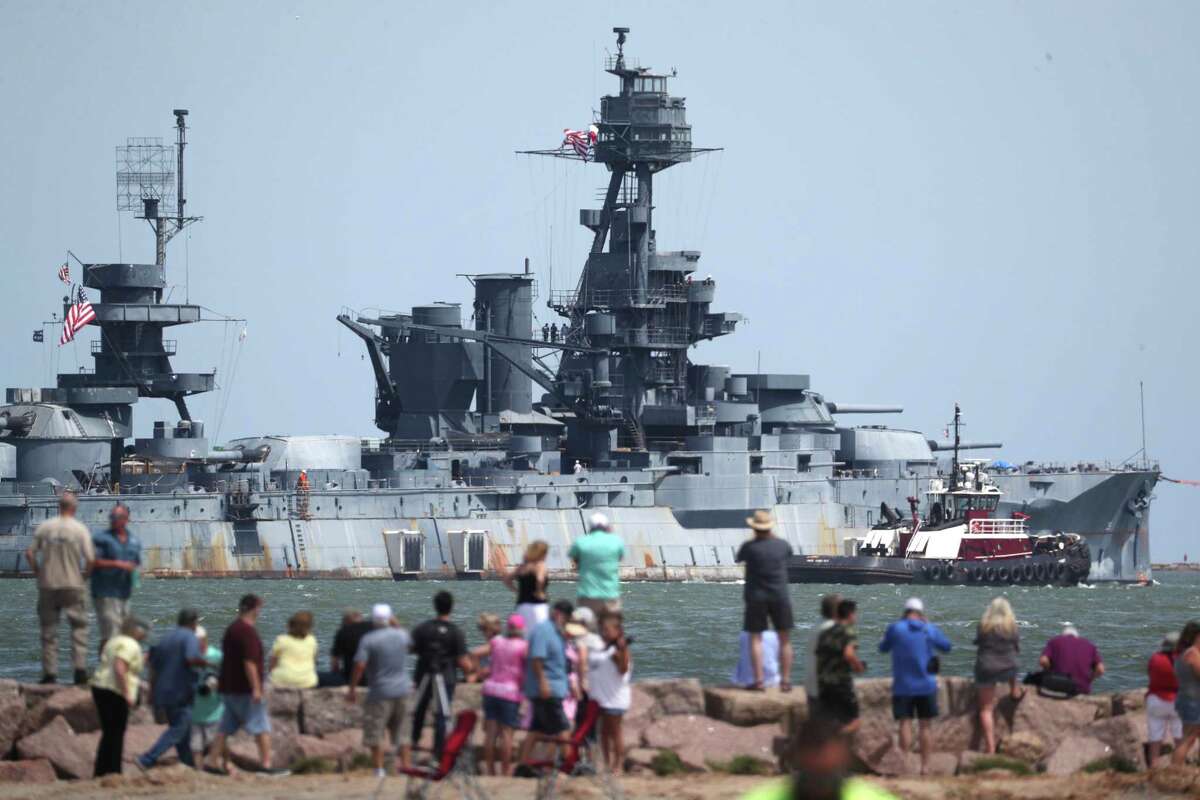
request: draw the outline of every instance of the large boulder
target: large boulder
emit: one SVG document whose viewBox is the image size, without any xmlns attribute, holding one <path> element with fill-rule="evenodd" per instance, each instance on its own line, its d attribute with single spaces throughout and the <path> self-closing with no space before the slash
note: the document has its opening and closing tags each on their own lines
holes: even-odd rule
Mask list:
<svg viewBox="0 0 1200 800">
<path fill-rule="evenodd" d="M 704 707 L 701 712 L 712 718 L 738 726 L 787 723 L 793 709 L 801 709 L 802 716 L 807 714 L 807 698 L 804 689 L 797 687 L 787 694 L 773 688 L 760 692 L 731 687 L 711 687 L 703 690 Z"/>
<path fill-rule="evenodd" d="M 271 719 L 283 722 L 289 726 L 298 728 L 303 700 L 306 690 L 279 688 L 268 685 L 264 693 L 264 701 Z"/>
<path fill-rule="evenodd" d="M 38 784 L 53 783 L 57 780 L 56 772 L 48 759 L 34 759 L 32 760 L 0 761 L 0 783 Z"/>
<path fill-rule="evenodd" d="M 336 738 L 319 738 L 302 734 L 296 734 L 292 739 L 296 759 L 327 759 L 337 764 L 351 749 L 348 745 Z"/>
<path fill-rule="evenodd" d="M 872 714 L 891 714 L 892 708 L 892 682 L 890 678 L 869 678 L 855 680 L 854 684 L 861 715 L 865 717 Z"/>
<path fill-rule="evenodd" d="M 976 715 L 961 714 L 950 716 L 943 714 L 933 721 L 931 728 L 931 742 L 933 751 L 956 753 L 977 747 L 983 739 Z"/>
<path fill-rule="evenodd" d="M 1115 716 L 1144 710 L 1146 705 L 1146 691 L 1141 689 L 1136 689 L 1117 693 L 1112 696 L 1112 715 Z"/>
<path fill-rule="evenodd" d="M 140 724 L 129 724 L 126 729 L 123 750 L 123 763 L 131 764 L 141 755 L 145 753 L 155 744 L 166 729 L 165 725 L 138 723 Z M 93 731 L 88 733 L 78 734 L 77 738 L 81 745 L 94 754 L 98 748 L 101 735 L 101 731 Z M 177 753 L 173 747 L 159 759 L 156 766 L 164 766 L 178 763 Z"/>
<path fill-rule="evenodd" d="M 16 681 L 6 679 L 0 681 L 0 758 L 8 757 L 21 731 L 21 727 L 25 712 L 25 701 L 20 692 L 20 688 Z"/>
<path fill-rule="evenodd" d="M 361 727 L 329 733 L 322 737 L 323 741 L 337 748 L 341 753 L 350 754 L 363 750 L 363 736 Z M 408 736 L 407 729 L 403 735 Z"/>
<path fill-rule="evenodd" d="M 271 768 L 286 768 L 298 758 L 299 751 L 296 745 L 297 732 L 281 725 L 274 725 L 271 734 Z M 253 737 L 241 733 L 228 741 L 231 761 L 240 769 L 248 771 L 258 771 L 262 766 L 257 746 Z"/>
<path fill-rule="evenodd" d="M 877 713 L 861 717 L 859 728 L 852 741 L 851 748 L 853 756 L 858 760 L 859 766 L 871 772 L 878 772 L 881 760 L 893 747 L 897 731 L 897 727 L 891 716 Z"/>
<path fill-rule="evenodd" d="M 95 745 L 89 742 L 89 737 L 78 736 L 63 717 L 59 716 L 54 718 L 42 729 L 17 741 L 17 751 L 20 758 L 28 760 L 45 759 L 49 761 L 60 778 L 75 779 L 92 777 L 96 752 Z"/>
<path fill-rule="evenodd" d="M 363 702 L 366 692 L 359 691 L 357 703 L 352 704 L 346 701 L 347 689 L 343 687 L 306 690 L 302 693 L 299 731 L 307 735 L 319 737 L 345 729 L 361 727 Z"/>
<path fill-rule="evenodd" d="M 1033 731 L 1018 731 L 1004 738 L 999 744 L 998 750 L 1002 754 L 1028 763 L 1035 764 L 1041 762 L 1050 750 L 1047 743 L 1039 734 Z"/>
<path fill-rule="evenodd" d="M 1147 721 L 1145 712 L 1133 712 L 1098 720 L 1085 727 L 1086 734 L 1098 739 L 1109 747 L 1112 755 L 1141 770 L 1146 768 L 1144 742 L 1147 735 Z"/>
<path fill-rule="evenodd" d="M 1045 764 L 1045 772 L 1050 775 L 1069 775 L 1078 772 L 1085 766 L 1095 761 L 1112 755 L 1111 749 L 1101 741 L 1091 736 L 1072 734 L 1064 737 Z"/>
<path fill-rule="evenodd" d="M 781 732 L 780 726 L 771 724 L 748 727 L 740 727 L 698 715 L 667 715 L 653 723 L 643 734 L 644 746 L 651 749 L 674 751 L 688 768 L 696 770 L 709 770 L 713 762 L 727 762 L 736 756 L 749 756 L 774 764 L 773 741 Z"/>
<path fill-rule="evenodd" d="M 977 688 L 973 680 L 964 677 L 954 676 L 943 676 L 938 678 L 938 698 L 940 714 L 944 717 L 950 717 L 964 715 L 975 715 L 977 708 Z"/>
<path fill-rule="evenodd" d="M 624 765 L 626 770 L 630 772 L 648 772 L 652 771 L 652 765 L 654 758 L 658 755 L 659 751 L 655 749 L 636 747 L 627 751 Z"/>
<path fill-rule="evenodd" d="M 1006 712 L 1007 708 L 997 705 L 997 728 L 1001 737 L 1011 731 L 1030 731 L 1039 735 L 1045 742 L 1052 743 L 1060 741 L 1068 736 L 1076 734 L 1096 719 L 1098 705 L 1086 700 L 1074 699 L 1060 700 L 1040 697 L 1035 691 L 1029 690 L 1016 706 L 1010 718 Z M 1003 726 L 1002 720 L 1011 723 Z"/>
<path fill-rule="evenodd" d="M 698 679 L 690 678 L 664 680 L 647 680 L 639 682 L 638 687 L 655 701 L 657 715 L 686 714 L 697 715 L 706 714 L 706 700 L 705 691 Z"/>
<path fill-rule="evenodd" d="M 631 690 L 631 705 L 624 715 L 622 723 L 625 743 L 628 749 L 635 748 L 640 745 L 645 730 L 658 718 L 657 707 L 657 702 L 654 697 L 641 690 L 640 684 L 634 683 Z"/>
<path fill-rule="evenodd" d="M 68 686 L 48 695 L 25 720 L 24 725 L 31 730 L 39 730 L 55 717 L 63 717 L 71 726 L 74 731 L 81 734 L 99 730 L 100 726 L 96 706 L 90 691 L 82 687 Z"/>
</svg>

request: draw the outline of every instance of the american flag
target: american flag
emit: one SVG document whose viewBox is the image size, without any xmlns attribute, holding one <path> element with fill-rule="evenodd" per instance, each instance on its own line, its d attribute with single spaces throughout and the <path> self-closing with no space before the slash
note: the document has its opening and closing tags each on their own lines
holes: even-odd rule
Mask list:
<svg viewBox="0 0 1200 800">
<path fill-rule="evenodd" d="M 564 138 L 561 146 L 571 146 L 579 157 L 584 161 L 588 160 L 590 150 L 597 139 L 597 128 L 593 125 L 587 130 L 580 130 L 564 129 Z"/>
<path fill-rule="evenodd" d="M 94 309 L 81 287 L 77 291 L 76 301 L 67 312 L 60 341 L 60 346 L 72 341 L 77 333 L 97 317 Z"/>
<path fill-rule="evenodd" d="M 70 271 L 68 263 L 64 262 L 58 271 L 58 276 L 59 280 L 66 284 L 71 285 L 71 280 Z"/>
</svg>

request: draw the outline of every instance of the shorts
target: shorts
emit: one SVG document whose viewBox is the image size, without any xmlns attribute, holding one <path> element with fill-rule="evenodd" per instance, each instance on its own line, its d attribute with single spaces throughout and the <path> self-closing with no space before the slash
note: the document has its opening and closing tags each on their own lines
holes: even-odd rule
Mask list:
<svg viewBox="0 0 1200 800">
<path fill-rule="evenodd" d="M 622 607 L 620 598 L 603 598 L 577 597 L 577 606 L 590 609 L 595 615 L 598 621 L 605 613 L 616 612 L 620 612 Z"/>
<path fill-rule="evenodd" d="M 529 731 L 549 736 L 556 736 L 569 729 L 569 725 L 563 707 L 561 698 L 552 698 L 547 699 L 537 698 L 531 699 L 532 709 L 532 718 Z"/>
<path fill-rule="evenodd" d="M 826 686 L 820 688 L 817 700 L 817 711 L 821 715 L 835 720 L 845 725 L 857 720 L 860 714 L 857 698 L 852 686 Z"/>
<path fill-rule="evenodd" d="M 235 735 L 240 729 L 253 736 L 270 733 L 271 727 L 265 703 L 261 702 L 254 703 L 250 694 L 227 694 L 222 696 L 224 708 L 219 725 L 219 732 L 227 736 Z"/>
<path fill-rule="evenodd" d="M 609 708 L 601 707 L 600 710 L 603 715 L 611 717 L 623 717 L 628 709 L 614 708 Z"/>
<path fill-rule="evenodd" d="M 494 721 L 505 727 L 516 729 L 520 727 L 520 703 L 502 698 L 483 694 L 482 701 L 482 708 L 485 720 Z"/>
<path fill-rule="evenodd" d="M 936 718 L 939 713 L 936 692 L 927 695 L 915 696 L 893 696 L 892 701 L 893 716 L 895 720 L 911 719 L 914 715 L 919 719 L 924 720 Z"/>
<path fill-rule="evenodd" d="M 1178 694 L 1175 701 L 1174 707 L 1181 721 L 1184 726 L 1193 727 L 1200 726 L 1200 699 L 1190 698 L 1182 694 Z"/>
<path fill-rule="evenodd" d="M 750 633 L 761 633 L 768 629 L 768 620 L 776 631 L 789 631 L 794 627 L 793 614 L 790 600 L 785 598 L 781 600 L 765 601 L 746 600 L 745 604 L 743 630 Z"/>
<path fill-rule="evenodd" d="M 107 597 L 93 597 L 93 603 L 99 631 L 99 637 L 102 641 L 106 641 L 118 635 L 121 627 L 129 614 L 130 599 Z"/>
<path fill-rule="evenodd" d="M 402 742 L 402 732 L 406 719 L 406 697 L 371 699 L 369 695 L 363 707 L 363 745 L 370 748 L 384 744 L 384 733 L 389 734 L 391 743 L 396 744 Z"/>
<path fill-rule="evenodd" d="M 975 685 L 985 687 L 994 686 L 998 684 L 1008 683 L 1016 679 L 1017 673 L 1017 669 L 1013 668 L 996 672 L 987 672 L 982 670 L 976 669 L 974 675 Z"/>
<path fill-rule="evenodd" d="M 1147 724 L 1148 730 L 1148 742 L 1163 742 L 1168 736 L 1176 741 L 1183 737 L 1182 722 L 1179 715 L 1176 711 L 1174 703 L 1151 694 L 1147 696 L 1146 701 Z"/>
<path fill-rule="evenodd" d="M 521 603 L 516 606 L 515 611 L 518 615 L 522 617 L 525 623 L 524 634 L 524 638 L 528 639 L 534 627 L 541 622 L 549 619 L 549 605 L 545 602 L 536 602 L 534 603 Z"/>
</svg>

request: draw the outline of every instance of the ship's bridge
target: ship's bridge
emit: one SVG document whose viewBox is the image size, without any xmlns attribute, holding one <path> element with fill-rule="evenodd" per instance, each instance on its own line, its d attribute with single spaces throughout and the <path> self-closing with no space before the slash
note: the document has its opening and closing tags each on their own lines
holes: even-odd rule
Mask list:
<svg viewBox="0 0 1200 800">
<path fill-rule="evenodd" d="M 595 160 L 607 164 L 651 163 L 653 169 L 660 169 L 675 163 L 690 161 L 692 156 L 691 126 L 687 123 L 684 97 L 670 97 L 668 90 L 668 76 L 653 73 L 643 68 L 625 69 L 623 58 L 619 57 L 608 65 L 608 72 L 619 77 L 621 81 L 620 95 L 605 95 L 601 100 L 598 140 L 595 149 Z"/>
</svg>

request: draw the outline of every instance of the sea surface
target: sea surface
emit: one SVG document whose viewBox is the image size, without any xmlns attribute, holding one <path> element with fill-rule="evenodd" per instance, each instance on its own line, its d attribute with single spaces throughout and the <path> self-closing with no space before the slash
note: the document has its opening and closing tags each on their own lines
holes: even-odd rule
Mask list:
<svg viewBox="0 0 1200 800">
<path fill-rule="evenodd" d="M 259 626 L 266 643 L 283 632 L 288 615 L 302 609 L 315 614 L 324 667 L 329 645 L 346 606 L 367 610 L 375 602 L 391 603 L 404 623 L 412 625 L 432 615 L 431 594 L 444 588 L 454 593 L 457 603 L 454 614 L 473 646 L 482 641 L 473 621 L 480 612 L 509 613 L 514 597 L 500 582 L 392 582 L 373 580 L 146 579 L 133 598 L 134 611 L 154 625 L 151 641 L 173 625 L 177 609 L 191 605 L 202 611 L 203 623 L 218 636 L 233 617 L 239 596 L 251 591 L 267 600 Z M 1023 669 L 1034 669 L 1043 643 L 1069 621 L 1099 647 L 1108 672 L 1096 685 L 1097 692 L 1143 687 L 1146 662 L 1168 631 L 1178 631 L 1189 618 L 1200 618 L 1200 574 L 1158 572 L 1156 586 L 1142 588 L 1114 585 L 1071 588 L 1010 588 L 1006 592 L 1020 619 Z M 623 586 L 628 632 L 634 636 L 634 678 L 690 676 L 710 684 L 727 682 L 736 660 L 742 609 L 742 587 L 737 584 L 675 583 L 630 583 Z M 955 647 L 943 660 L 943 674 L 970 676 L 975 655 L 971 643 L 976 622 L 997 590 L 973 587 L 829 586 L 791 586 L 801 648 L 816 622 L 820 595 L 838 589 L 859 602 L 861 648 L 869 667 L 867 676 L 888 676 L 889 660 L 875 649 L 886 625 L 898 617 L 906 598 L 914 594 L 923 598 L 930 619 L 942 627 Z M 40 677 L 40 639 L 35 609 L 36 587 L 32 579 L 0 580 L 0 676 L 32 681 Z M 64 620 L 59 636 L 63 676 L 68 675 L 68 631 Z M 550 588 L 552 598 L 573 598 L 574 584 L 554 582 Z M 796 658 L 795 682 L 803 679 L 804 658 Z M 96 629 L 92 625 L 90 663 L 95 663 Z"/>
</svg>

